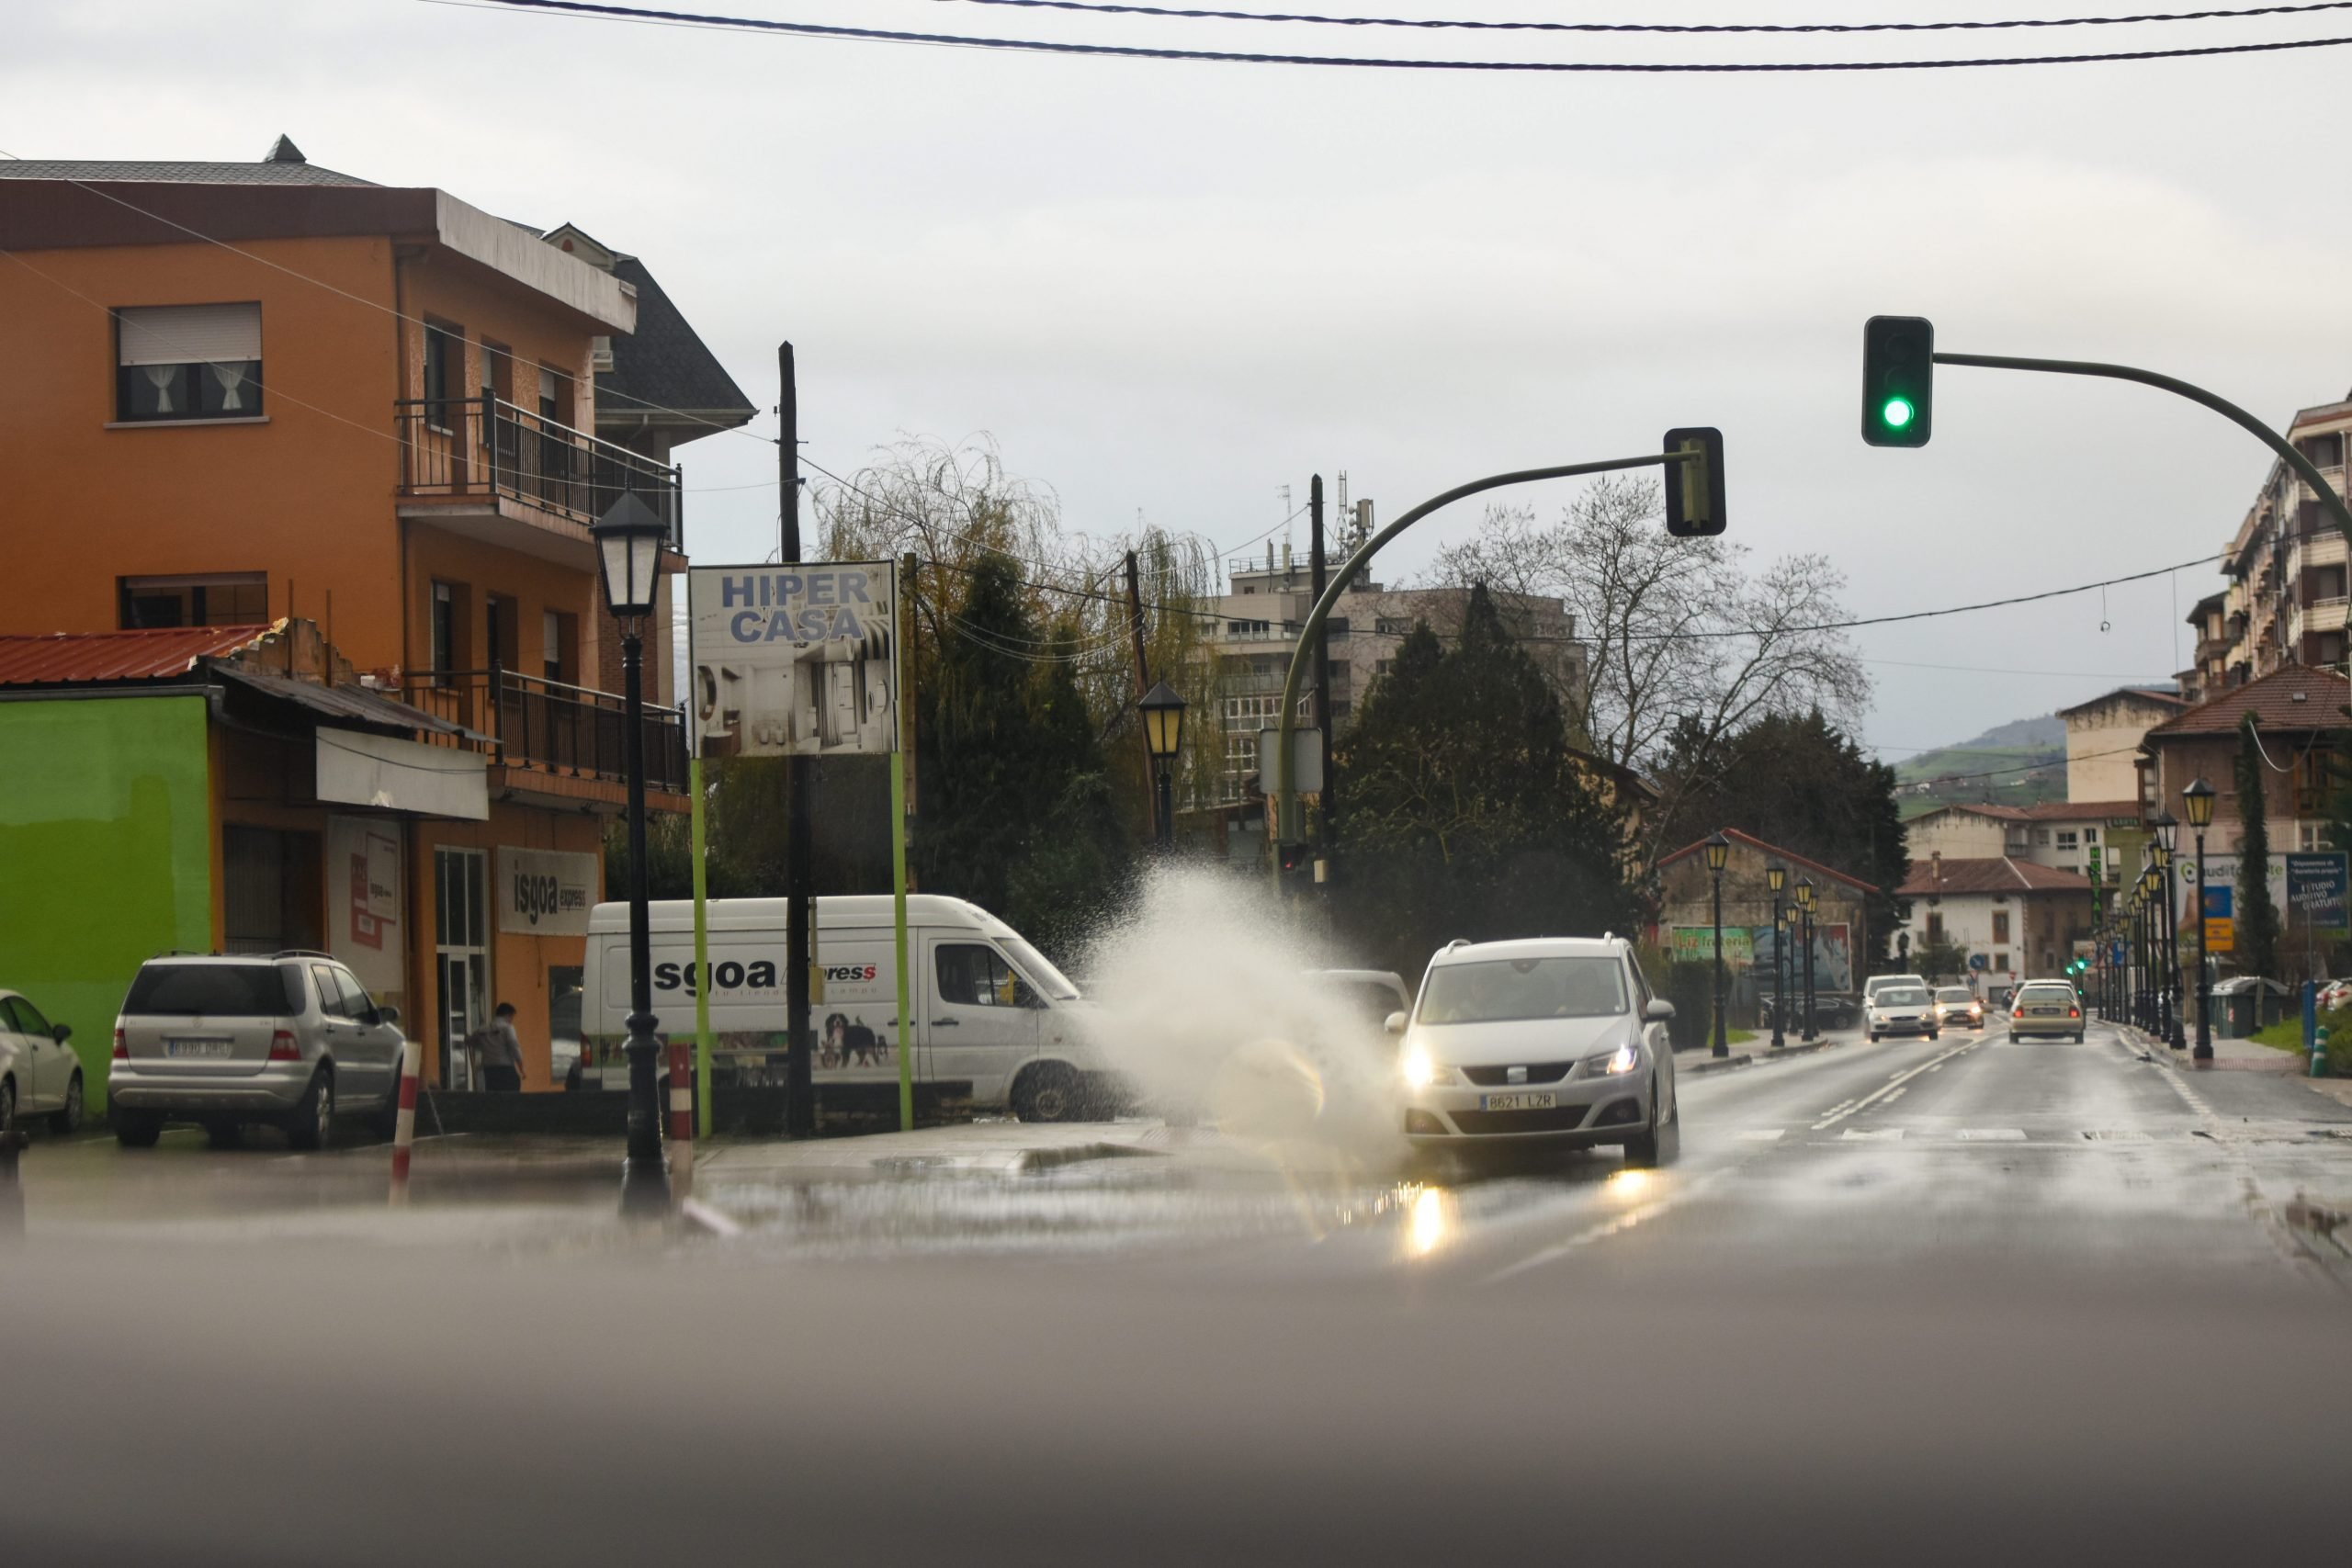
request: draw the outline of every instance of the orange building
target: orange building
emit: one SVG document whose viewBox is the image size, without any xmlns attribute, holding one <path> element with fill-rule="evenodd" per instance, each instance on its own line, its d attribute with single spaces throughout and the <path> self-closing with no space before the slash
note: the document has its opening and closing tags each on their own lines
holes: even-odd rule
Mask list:
<svg viewBox="0 0 2352 1568">
<path fill-rule="evenodd" d="M 308 622 L 375 688 L 479 738 L 490 753 L 488 819 L 453 822 L 386 809 L 379 827 L 396 840 L 409 1017 L 441 1082 L 464 1083 L 463 1035 L 507 999 L 534 1055 L 562 1036 L 584 951 L 585 910 L 519 913 L 499 878 L 600 890 L 601 827 L 623 804 L 616 635 L 603 605 L 588 527 L 622 493 L 636 492 L 672 525 L 671 571 L 685 565 L 678 443 L 747 422 L 753 409 L 638 262 L 568 228 L 541 234 L 435 189 L 384 187 L 311 164 L 282 137 L 261 164 L 0 163 L 0 244 L 21 263 L 0 273 L 0 335 L 14 361 L 0 395 L 12 436 L 0 449 L 12 593 L 0 605 L 0 635 Z M 222 902 L 214 936 L 222 948 L 337 944 L 347 912 L 323 907 L 320 834 L 262 808 L 247 822 L 223 784 L 218 887 L 254 893 Z M 665 592 L 645 638 L 652 803 L 685 808 Z M 381 763 L 395 799 L 409 755 Z"/>
</svg>

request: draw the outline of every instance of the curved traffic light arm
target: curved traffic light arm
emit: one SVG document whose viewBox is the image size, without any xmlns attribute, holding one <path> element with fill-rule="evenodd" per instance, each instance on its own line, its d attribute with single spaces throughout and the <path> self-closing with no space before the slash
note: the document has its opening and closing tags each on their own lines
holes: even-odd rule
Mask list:
<svg viewBox="0 0 2352 1568">
<path fill-rule="evenodd" d="M 2198 386 L 2163 374 L 2130 367 L 2101 363 L 1935 352 L 1931 358 L 1938 364 L 2097 377 L 2136 382 L 2165 390 L 2207 407 L 2235 423 L 2267 445 L 2312 489 L 2346 539 L 2352 539 L 2352 512 L 2318 469 L 2287 439 L 2236 405 Z"/>
<path fill-rule="evenodd" d="M 1315 646 L 1317 634 L 1343 593 L 1361 577 L 1377 550 L 1419 520 L 1453 502 L 1497 488 L 1534 481 L 1632 468 L 1703 460 L 1708 454 L 1693 446 L 1678 450 L 1493 475 L 1455 487 L 1402 513 L 1351 555 L 1332 578 L 1302 626 L 1289 664 L 1281 698 L 1277 753 L 1267 774 L 1274 788 L 1270 792 L 1270 807 L 1275 814 L 1276 842 L 1285 841 L 1298 832 L 1298 804 L 1293 785 L 1292 751 L 1297 704 L 1310 649 Z M 1276 855 L 1276 887 L 1280 887 L 1280 861 Z"/>
</svg>

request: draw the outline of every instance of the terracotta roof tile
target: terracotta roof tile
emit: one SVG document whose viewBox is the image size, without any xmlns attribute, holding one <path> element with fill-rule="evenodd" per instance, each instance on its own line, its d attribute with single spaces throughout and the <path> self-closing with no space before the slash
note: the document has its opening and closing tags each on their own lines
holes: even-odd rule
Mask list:
<svg viewBox="0 0 2352 1568">
<path fill-rule="evenodd" d="M 2352 694 L 2352 682 L 2327 671 L 2303 666 L 2289 666 L 2220 694 L 2147 731 L 2148 741 L 2234 734 L 2249 713 L 2256 715 L 2259 728 L 2274 731 L 2302 732 L 2348 728 L 2342 710 Z"/>
<path fill-rule="evenodd" d="M 2007 858 L 1944 858 L 1940 863 L 1940 880 L 1932 859 L 1914 860 L 1897 896 L 1906 897 L 1996 893 L 2089 892 L 2092 886 L 2086 877 L 2076 873 Z"/>
<path fill-rule="evenodd" d="M 1815 861 L 1770 843 L 1738 829 L 1722 829 L 1727 838 L 1786 862 L 1792 870 L 1819 874 L 1868 895 L 1880 891 L 1876 886 Z M 1705 848 L 1703 840 L 1661 857 L 1657 863 L 1660 868 L 1697 853 Z"/>
<path fill-rule="evenodd" d="M 226 655 L 256 642 L 271 629 L 256 625 L 241 626 L 167 628 L 99 633 L 0 636 L 0 686 L 161 679 L 188 673 L 200 660 Z"/>
</svg>

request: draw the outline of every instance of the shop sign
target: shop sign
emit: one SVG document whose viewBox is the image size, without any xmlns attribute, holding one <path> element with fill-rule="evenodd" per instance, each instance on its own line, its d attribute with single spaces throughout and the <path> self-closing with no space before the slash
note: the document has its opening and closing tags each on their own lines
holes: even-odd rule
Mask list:
<svg viewBox="0 0 2352 1568">
<path fill-rule="evenodd" d="M 499 931 L 509 933 L 550 936 L 585 936 L 597 886 L 597 858 L 593 854 L 498 846 L 496 874 Z"/>
</svg>

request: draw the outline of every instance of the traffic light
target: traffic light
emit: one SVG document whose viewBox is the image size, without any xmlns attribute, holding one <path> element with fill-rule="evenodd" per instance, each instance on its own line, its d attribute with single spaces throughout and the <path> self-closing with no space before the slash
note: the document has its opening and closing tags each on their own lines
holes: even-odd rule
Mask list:
<svg viewBox="0 0 2352 1568">
<path fill-rule="evenodd" d="M 1933 326 L 1925 318 L 1874 316 L 1866 322 L 1861 430 L 1865 443 L 1877 446 L 1919 447 L 1930 439 L 1932 422 Z"/>
<path fill-rule="evenodd" d="M 1674 536 L 1701 536 L 1719 535 L 1725 531 L 1723 440 L 1719 430 L 1710 427 L 1669 429 L 1662 441 L 1665 452 L 1695 451 L 1701 456 L 1668 465 L 1664 484 L 1668 532 Z"/>
</svg>

